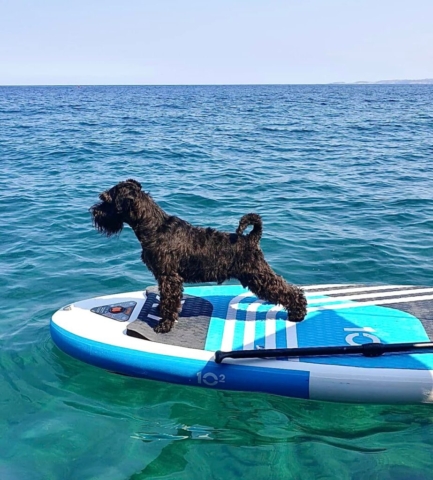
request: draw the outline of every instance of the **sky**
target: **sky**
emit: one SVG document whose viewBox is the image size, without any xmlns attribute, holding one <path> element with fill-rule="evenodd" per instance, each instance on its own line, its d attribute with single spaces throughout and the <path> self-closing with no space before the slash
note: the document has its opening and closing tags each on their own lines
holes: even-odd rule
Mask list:
<svg viewBox="0 0 433 480">
<path fill-rule="evenodd" d="M 220 84 L 315 84 L 320 83 L 433 78 L 433 0 L 150 0 L 0 0 L 0 85 L 97 85 Z"/>
</svg>

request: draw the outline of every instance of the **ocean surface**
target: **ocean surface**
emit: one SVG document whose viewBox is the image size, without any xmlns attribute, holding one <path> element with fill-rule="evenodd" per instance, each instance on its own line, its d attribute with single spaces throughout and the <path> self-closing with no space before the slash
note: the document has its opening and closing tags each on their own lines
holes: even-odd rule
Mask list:
<svg viewBox="0 0 433 480">
<path fill-rule="evenodd" d="M 348 405 L 288 399 L 267 395 L 216 391 L 127 378 L 88 366 L 63 354 L 50 340 L 49 321 L 54 311 L 72 301 L 105 294 L 142 289 L 155 281 L 141 262 L 139 244 L 128 227 L 119 237 L 107 239 L 93 230 L 88 210 L 102 191 L 127 178 L 137 178 L 165 210 L 198 225 L 234 231 L 242 214 L 255 210 L 264 220 L 263 250 L 271 266 L 288 280 L 296 284 L 371 283 L 433 285 L 433 86 L 423 85 L 308 86 L 0 87 L 0 480 L 10 480 L 269 479 L 393 479 L 433 479 L 433 406 Z"/>
</svg>

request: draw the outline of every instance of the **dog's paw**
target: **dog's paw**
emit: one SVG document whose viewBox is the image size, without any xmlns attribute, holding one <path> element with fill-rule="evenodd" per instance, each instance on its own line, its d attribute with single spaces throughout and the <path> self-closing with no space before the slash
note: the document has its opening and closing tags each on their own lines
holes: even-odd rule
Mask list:
<svg viewBox="0 0 433 480">
<path fill-rule="evenodd" d="M 304 307 L 302 307 L 298 309 L 291 308 L 289 311 L 288 319 L 289 321 L 298 323 L 304 320 L 304 319 L 307 314 L 307 309 Z"/>
<path fill-rule="evenodd" d="M 298 323 L 303 321 L 305 317 L 306 316 L 297 317 L 293 315 L 289 314 L 289 316 L 288 320 L 291 322 L 293 322 Z"/>
<path fill-rule="evenodd" d="M 297 300 L 290 305 L 287 311 L 289 312 L 289 317 L 288 319 L 292 322 L 302 322 L 307 314 L 307 301 L 305 296 L 302 290 L 299 290 L 298 296 Z"/>
<path fill-rule="evenodd" d="M 172 328 L 174 323 L 165 321 L 161 321 L 155 326 L 154 331 L 157 333 L 168 333 Z"/>
</svg>

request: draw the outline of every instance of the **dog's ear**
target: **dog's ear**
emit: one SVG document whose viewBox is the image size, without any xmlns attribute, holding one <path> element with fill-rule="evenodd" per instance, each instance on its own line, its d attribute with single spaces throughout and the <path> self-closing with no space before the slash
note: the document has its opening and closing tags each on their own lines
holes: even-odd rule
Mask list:
<svg viewBox="0 0 433 480">
<path fill-rule="evenodd" d="M 100 200 L 104 202 L 110 203 L 112 202 L 112 198 L 108 192 L 104 192 L 99 195 Z"/>
<path fill-rule="evenodd" d="M 140 189 L 142 188 L 142 185 L 137 181 L 133 179 L 129 179 L 125 181 L 128 183 L 131 183 L 135 185 Z"/>
</svg>

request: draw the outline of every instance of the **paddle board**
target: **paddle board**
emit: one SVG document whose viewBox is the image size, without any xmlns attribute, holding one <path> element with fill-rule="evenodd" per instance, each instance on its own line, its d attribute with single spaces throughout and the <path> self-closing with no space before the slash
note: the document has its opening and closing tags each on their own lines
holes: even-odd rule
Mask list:
<svg viewBox="0 0 433 480">
<path fill-rule="evenodd" d="M 390 285 L 312 285 L 304 287 L 308 303 L 308 315 L 302 323 L 290 322 L 283 308 L 258 299 L 249 291 L 238 285 L 205 285 L 185 288 L 179 320 L 169 333 L 157 334 L 152 330 L 159 320 L 159 295 L 155 287 L 140 291 L 103 296 L 73 303 L 58 310 L 51 319 L 50 329 L 54 343 L 67 354 L 86 363 L 123 375 L 207 388 L 266 393 L 296 398 L 343 402 L 370 403 L 433 403 L 433 353 L 403 353 L 369 357 L 358 355 L 337 355 L 322 357 L 226 359 L 220 364 L 215 362 L 215 351 L 359 345 L 373 343 L 429 342 L 433 335 L 433 288 Z"/>
</svg>

